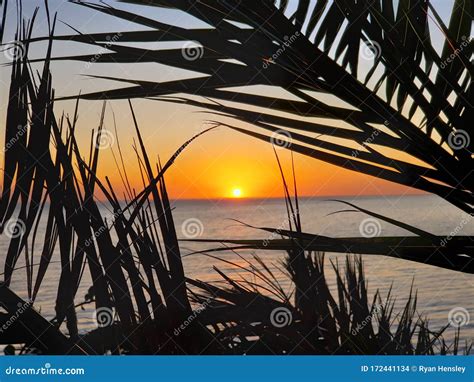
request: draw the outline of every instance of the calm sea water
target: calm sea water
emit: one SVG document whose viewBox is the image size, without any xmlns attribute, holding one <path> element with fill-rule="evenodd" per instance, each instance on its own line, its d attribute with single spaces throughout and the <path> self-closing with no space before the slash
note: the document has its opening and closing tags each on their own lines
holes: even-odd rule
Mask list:
<svg viewBox="0 0 474 382">
<path fill-rule="evenodd" d="M 369 291 L 373 295 L 378 288 L 384 297 L 392 284 L 393 294 L 396 298 L 396 306 L 401 306 L 406 300 L 413 280 L 418 293 L 418 310 L 421 315 L 429 317 L 433 329 L 438 329 L 447 324 L 450 311 L 466 309 L 470 316 L 470 323 L 462 327 L 462 338 L 474 338 L 474 276 L 383 256 L 363 256 Z M 236 238 L 268 238 L 270 234 L 246 227 L 231 219 L 235 219 L 256 226 L 285 227 L 287 221 L 284 201 L 279 199 L 261 200 L 237 200 L 189 201 L 173 201 L 175 225 L 180 238 L 190 237 L 223 239 Z M 447 235 L 461 225 L 460 235 L 474 235 L 474 220 L 464 225 L 460 222 L 468 220 L 467 215 L 436 196 L 392 196 L 388 197 L 360 197 L 343 199 L 359 206 L 400 220 L 439 235 Z M 361 213 L 331 213 L 348 208 L 341 203 L 313 198 L 300 198 L 300 207 L 303 231 L 336 237 L 361 236 L 360 225 L 368 216 Z M 212 248 L 219 244 L 200 244 L 183 242 L 182 251 L 186 274 L 190 277 L 207 281 L 220 281 L 219 277 L 213 269 L 214 266 L 227 273 L 242 272 L 224 262 L 200 254 L 188 255 L 194 251 Z M 53 317 L 59 270 L 59 263 L 52 263 L 42 286 L 35 306 L 45 317 Z M 271 264 L 277 264 L 284 257 L 283 253 L 262 251 L 257 254 L 275 271 L 283 285 L 290 291 L 290 282 Z M 94 329 L 93 306 L 78 311 L 81 330 Z M 25 297 L 25 271 L 20 269 L 15 272 L 12 290 Z M 335 288 L 335 280 L 329 259 L 344 261 L 344 254 L 328 254 L 326 263 L 327 277 L 330 287 Z M 402 229 L 381 222 L 381 235 L 406 235 Z M 90 283 L 86 275 L 76 298 L 76 303 L 82 302 Z M 231 252 L 221 252 L 218 256 L 245 266 L 244 261 Z M 4 234 L 0 239 L 0 259 L 3 264 L 8 242 Z M 251 260 L 253 252 L 243 250 L 240 254 Z M 454 330 L 449 330 L 445 335 L 452 338 Z M 108 211 L 104 208 L 103 213 L 107 215 Z M 23 264 L 20 259 L 19 266 Z"/>
</svg>

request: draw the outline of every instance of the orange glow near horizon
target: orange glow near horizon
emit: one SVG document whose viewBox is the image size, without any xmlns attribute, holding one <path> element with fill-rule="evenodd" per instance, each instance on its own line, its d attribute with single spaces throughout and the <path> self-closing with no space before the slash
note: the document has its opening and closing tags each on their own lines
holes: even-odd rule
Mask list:
<svg viewBox="0 0 474 382">
<path fill-rule="evenodd" d="M 273 148 L 270 144 L 229 129 L 220 127 L 197 138 L 177 156 L 165 175 L 166 185 L 170 199 L 220 199 L 279 198 L 284 196 L 283 184 Z M 304 197 L 351 196 L 374 196 L 413 194 L 424 194 L 418 190 L 352 171 L 299 154 L 294 154 L 296 181 L 298 195 Z M 123 181 L 129 181 L 132 193 L 141 191 L 144 187 L 141 173 L 136 154 L 132 146 L 135 134 L 131 133 L 133 124 L 127 105 L 117 101 L 108 105 L 105 126 L 113 136 L 110 146 L 100 150 L 98 178 L 103 180 L 108 177 L 118 198 L 130 197 L 130 193 Z M 155 163 L 160 159 L 162 164 L 174 156 L 177 149 L 196 133 L 196 126 L 202 126 L 202 117 L 190 108 L 185 110 L 167 105 L 136 102 L 136 114 L 147 151 L 156 175 Z M 88 112 L 79 117 L 79 125 L 85 127 L 77 130 L 77 140 L 83 156 L 88 152 L 90 143 L 90 130 L 88 126 L 92 125 L 100 115 L 100 109 L 91 112 L 101 104 L 85 101 L 83 106 Z M 290 150 L 276 149 L 291 193 L 293 189 L 292 160 Z M 125 179 L 118 149 L 119 141 L 127 174 Z M 115 111 L 118 123 L 116 137 L 111 110 Z M 98 188 L 97 197 L 102 200 L 106 199 Z M 0 172 L 3 167 L 3 159 L 0 155 Z M 403 160 L 414 162 L 407 155 Z M 4 177 L 0 175 L 0 187 Z M 0 144 L 4 140 L 0 134 Z"/>
<path fill-rule="evenodd" d="M 219 155 L 219 148 L 200 150 L 200 147 L 191 147 L 183 153 L 169 169 L 164 177 L 170 198 L 175 199 L 236 199 L 259 198 L 277 198 L 285 196 L 280 172 L 271 146 L 266 143 L 251 140 L 242 144 L 243 148 L 247 144 L 259 146 L 258 155 L 241 154 L 227 151 Z M 302 155 L 294 155 L 297 190 L 299 196 L 304 197 L 396 195 L 409 194 L 423 194 L 421 191 L 334 166 Z M 112 161 L 103 155 L 98 178 L 108 177 L 119 195 L 125 192 L 121 177 Z M 278 153 L 291 194 L 293 191 L 293 181 L 291 167 L 291 156 L 288 150 L 282 150 Z M 143 186 L 138 166 L 131 161 L 127 166 L 128 178 L 133 189 L 142 190 Z M 241 136 L 243 142 L 248 138 Z"/>
<path fill-rule="evenodd" d="M 272 145 L 228 128 L 225 124 L 264 134 L 270 133 L 241 120 L 228 117 L 226 113 L 217 113 L 182 102 L 173 103 L 139 98 L 132 101 L 137 123 L 155 175 L 157 171 L 155 165 L 159 160 L 163 165 L 170 158 L 176 159 L 165 175 L 169 198 L 176 199 L 280 198 L 284 196 L 284 188 Z M 103 127 L 109 146 L 100 150 L 97 176 L 103 183 L 108 176 L 118 199 L 143 191 L 142 166 L 138 162 L 134 146 L 141 152 L 128 100 L 107 100 Z M 78 61 L 59 61 L 54 62 L 53 81 L 56 98 L 97 92 L 106 89 L 116 89 L 126 86 L 123 82 L 94 79 L 82 80 L 83 76 L 91 75 L 152 81 L 161 84 L 193 76 L 204 78 L 204 73 L 192 73 L 187 70 L 154 62 L 110 64 L 100 63 L 90 66 Z M 419 190 L 332 165 L 308 156 L 294 154 L 294 162 L 298 195 L 304 197 L 409 195 L 425 193 Z M 76 138 L 83 159 L 87 161 L 90 148 L 92 130 L 96 131 L 101 117 L 102 101 L 81 100 L 79 105 Z M 296 101 L 304 101 L 293 93 L 268 85 L 244 86 L 223 86 L 219 91 L 232 91 Z M 79 11 L 82 19 L 87 20 L 96 13 L 83 7 L 70 6 L 65 3 L 61 19 L 65 22 L 58 26 L 58 35 L 71 33 L 67 25 L 77 24 Z M 199 99 L 200 102 L 220 102 L 231 107 L 295 119 L 295 114 L 244 104 L 224 99 Z M 9 88 L 6 83 L 0 89 L 0 146 L 4 148 L 5 124 L 8 110 Z M 289 150 L 276 147 L 291 194 L 293 193 L 292 160 Z M 423 166 L 418 160 L 405 153 L 384 148 L 375 140 L 370 144 L 388 157 Z M 75 115 L 76 99 L 54 102 L 56 120 L 62 115 Z M 300 116 L 301 121 L 314 122 L 331 127 L 350 128 L 351 124 L 331 118 Z M 318 92 L 310 92 L 315 99 L 331 106 L 352 108 L 335 95 Z M 199 136 L 180 152 L 179 147 L 209 126 L 207 119 L 222 121 L 222 125 Z M 348 139 L 341 139 L 328 135 L 317 138 L 328 143 L 345 145 L 352 150 L 363 149 L 350 143 Z M 124 28 L 119 19 L 104 18 L 104 25 L 97 26 L 102 32 Z M 54 56 L 75 56 L 78 46 L 63 43 Z M 46 44 L 32 44 L 33 56 L 44 57 Z M 6 80 L 10 77 L 11 65 L 1 65 L 0 77 Z M 0 191 L 3 187 L 4 153 L 0 153 Z M 411 119 L 420 126 L 423 115 L 419 107 Z M 24 11 L 30 15 L 36 8 L 31 0 Z M 13 42 L 15 30 L 11 28 L 4 34 Z M 32 64 L 33 71 L 42 70 L 42 62 Z M 97 186 L 97 197 L 105 201 L 105 197 Z M 83 54 L 94 54 L 94 50 L 86 49 L 85 45 Z M 369 70 L 366 59 L 360 70 Z M 321 153 L 330 153 L 329 149 L 321 149 Z M 389 130 L 384 124 L 379 129 Z M 176 14 L 169 21 L 173 24 Z M 440 139 L 433 133 L 434 140 Z M 143 177 L 147 183 L 147 173 Z M 311 135 L 308 131 L 301 134 Z M 126 168 L 126 177 L 122 167 Z"/>
<path fill-rule="evenodd" d="M 198 137 L 175 157 L 176 150 L 203 126 L 202 116 L 193 109 L 167 104 L 145 102 L 134 102 L 137 119 L 150 161 L 155 162 L 159 159 L 163 164 L 170 158 L 175 158 L 174 162 L 164 175 L 170 199 L 218 199 L 279 198 L 284 196 L 283 183 L 273 147 L 268 143 L 224 127 L 219 127 Z M 421 191 L 335 166 L 305 155 L 295 153 L 293 157 L 298 195 L 303 197 L 396 195 L 411 194 L 423 194 Z M 144 187 L 135 151 L 132 146 L 135 135 L 131 131 L 133 124 L 128 105 L 122 101 L 117 101 L 108 105 L 105 125 L 108 130 L 113 131 L 114 122 L 111 111 L 114 110 L 118 122 L 117 131 L 118 137 L 113 142 L 112 146 L 100 152 L 98 179 L 109 178 L 117 194 L 121 196 L 127 192 L 123 184 L 123 171 L 118 172 L 112 151 L 118 159 L 117 143 L 120 142 L 128 179 L 132 189 L 140 190 Z M 280 160 L 283 171 L 291 192 L 293 192 L 292 157 L 289 149 L 277 148 L 276 152 Z M 90 132 L 86 123 L 92 124 L 96 120 L 90 112 L 82 123 L 87 127 L 83 130 L 78 129 L 80 147 L 84 153 L 88 151 Z M 406 156 L 400 158 L 400 154 L 396 157 L 408 162 L 413 162 L 413 158 Z M 84 103 L 84 107 L 99 107 L 94 102 Z M 252 126 L 241 125 L 251 131 Z M 100 110 L 96 110 L 96 116 L 100 114 Z"/>
</svg>

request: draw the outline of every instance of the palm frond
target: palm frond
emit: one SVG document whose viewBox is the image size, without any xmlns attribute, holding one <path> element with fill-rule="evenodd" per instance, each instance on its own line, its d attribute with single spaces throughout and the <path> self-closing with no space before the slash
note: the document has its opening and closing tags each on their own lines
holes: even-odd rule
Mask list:
<svg viewBox="0 0 474 382">
<path fill-rule="evenodd" d="M 75 1 L 79 5 L 150 29 L 118 32 L 120 44 L 105 39 L 115 32 L 55 37 L 62 40 L 72 40 L 103 47 L 109 51 L 93 61 L 108 63 L 154 62 L 201 73 L 203 77 L 164 82 L 140 81 L 130 78 L 96 77 L 130 85 L 80 96 L 86 99 L 154 98 L 161 101 L 187 103 L 251 124 L 264 134 L 235 129 L 268 140 L 277 131 L 291 137 L 290 149 L 345 168 L 437 194 L 467 212 L 473 212 L 473 196 L 472 159 L 471 120 L 473 108 L 469 96 L 473 68 L 471 60 L 472 44 L 470 40 L 472 5 L 468 0 L 458 0 L 454 3 L 449 27 L 444 25 L 436 10 L 427 0 L 377 1 L 318 0 L 314 7 L 310 1 L 299 0 L 294 14 L 288 14 L 288 2 L 229 2 L 156 0 L 124 0 L 124 2 L 148 6 L 147 17 L 109 5 Z M 208 24 L 208 28 L 191 29 L 158 21 L 161 7 L 173 8 L 187 13 Z M 248 94 L 234 87 L 264 85 L 285 90 L 298 99 L 291 101 L 282 96 Z M 184 45 L 183 49 L 148 50 L 133 43 L 157 41 L 177 41 Z M 237 102 L 237 106 L 163 97 L 179 93 Z M 442 31 L 444 43 L 441 55 L 437 51 L 437 41 L 432 37 L 434 27 Z M 329 93 L 347 106 L 330 104 L 325 97 Z M 90 55 L 57 58 L 72 60 L 92 60 Z M 265 108 L 263 113 L 253 112 L 249 105 Z M 300 117 L 322 118 L 310 123 Z M 407 159 L 406 154 L 417 160 Z"/>
</svg>

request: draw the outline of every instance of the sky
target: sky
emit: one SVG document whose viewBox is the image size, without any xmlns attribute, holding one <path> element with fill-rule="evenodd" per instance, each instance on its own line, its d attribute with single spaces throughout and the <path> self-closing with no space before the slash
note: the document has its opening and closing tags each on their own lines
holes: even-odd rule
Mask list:
<svg viewBox="0 0 474 382">
<path fill-rule="evenodd" d="M 204 199 L 232 197 L 239 190 L 242 197 L 281 197 L 284 193 L 272 145 L 221 127 L 197 139 L 182 153 L 168 172 L 166 179 L 171 197 L 175 199 Z M 182 143 L 207 126 L 206 120 L 218 118 L 193 107 L 147 100 L 134 99 L 133 104 L 148 153 L 153 160 L 166 161 Z M 299 195 L 305 196 L 378 195 L 395 195 L 421 193 L 416 190 L 333 166 L 311 158 L 296 154 L 294 158 Z M 115 87 L 114 83 L 90 78 L 86 75 L 105 75 L 159 81 L 163 81 L 197 74 L 158 64 L 121 65 L 97 64 L 87 65 L 82 62 L 62 61 L 52 63 L 53 85 L 58 97 Z M 49 0 L 50 12 L 58 14 L 57 34 L 74 34 L 68 24 L 82 32 L 111 32 L 144 28 L 76 5 L 64 0 Z M 137 189 L 141 189 L 141 179 L 132 145 L 135 135 L 131 113 L 126 101 L 112 101 L 107 103 L 105 128 L 114 133 L 114 117 L 121 147 L 131 182 Z M 101 101 L 81 101 L 77 134 L 78 141 L 83 153 L 87 154 L 92 129 L 96 129 L 100 118 Z M 204 26 L 200 22 L 181 12 L 150 7 L 141 7 L 119 4 L 109 1 L 112 5 L 144 13 L 148 16 L 176 25 L 186 25 L 191 28 Z M 121 177 L 116 168 L 112 152 L 117 153 L 117 136 L 110 137 L 111 146 L 102 150 L 100 154 L 99 177 L 107 175 L 117 189 L 123 190 Z M 4 121 L 10 70 L 6 65 L 0 68 L 0 141 L 4 139 Z M 53 56 L 93 53 L 94 49 L 87 45 L 71 42 L 56 42 L 53 49 Z M 45 36 L 47 31 L 45 11 L 41 8 L 36 25 L 34 35 Z M 16 16 L 14 7 L 10 6 L 7 22 L 6 40 L 12 39 Z M 289 177 L 291 175 L 291 156 L 289 150 L 276 150 Z M 55 104 L 57 117 L 64 111 L 72 114 L 74 102 L 62 101 Z M 449 13 L 451 1 L 431 1 L 445 19 Z M 31 57 L 43 57 L 45 44 L 37 43 L 31 53 Z M 26 16 L 32 13 L 33 5 L 42 5 L 41 1 L 24 1 Z M 175 48 L 177 44 L 157 42 L 147 45 L 154 49 L 165 47 Z M 263 94 L 276 91 L 263 87 L 248 90 Z"/>
</svg>

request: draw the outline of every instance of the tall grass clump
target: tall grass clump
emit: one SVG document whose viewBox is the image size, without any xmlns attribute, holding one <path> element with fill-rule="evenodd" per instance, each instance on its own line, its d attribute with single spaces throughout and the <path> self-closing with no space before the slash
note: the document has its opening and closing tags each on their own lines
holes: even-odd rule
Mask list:
<svg viewBox="0 0 474 382">
<path fill-rule="evenodd" d="M 138 98 L 191 106 L 214 113 L 217 117 L 235 120 L 235 124 L 220 124 L 232 130 L 266 142 L 277 143 L 300 154 L 356 172 L 440 196 L 466 213 L 474 214 L 472 138 L 471 121 L 474 109 L 469 99 L 473 66 L 470 55 L 472 1 L 454 0 L 447 26 L 430 1 L 373 1 L 361 2 L 319 1 L 297 0 L 295 10 L 288 1 L 228 2 L 182 0 L 178 1 L 119 0 L 115 5 L 98 4 L 77 0 L 76 5 L 139 27 L 144 30 L 127 30 L 55 36 L 57 40 L 73 41 L 107 49 L 100 57 L 90 54 L 59 56 L 52 59 L 108 64 L 156 63 L 196 72 L 196 76 L 159 81 L 96 75 L 91 78 L 116 81 L 118 88 L 79 95 L 89 100 Z M 392 256 L 468 273 L 474 273 L 472 237 L 458 236 L 448 241 L 420 230 L 412 231 L 417 237 L 380 237 L 375 240 L 351 240 L 347 243 L 318 239 L 319 250 L 344 251 L 348 244 L 356 252 Z M 159 17 L 162 7 L 185 13 L 203 22 L 207 27 L 191 28 L 187 25 L 172 25 Z M 142 43 L 151 41 L 173 42 L 183 47 L 174 49 L 143 47 Z M 263 93 L 254 90 L 263 85 L 270 90 Z M 122 8 L 120 3 L 131 3 L 134 7 Z M 119 41 L 109 41 L 110 36 L 120 36 Z M 146 16 L 138 11 L 146 5 Z M 29 41 L 36 42 L 45 38 L 35 37 Z"/>
<path fill-rule="evenodd" d="M 377 290 L 370 299 L 361 256 L 347 255 L 344 266 L 331 260 L 331 266 L 336 282 L 336 291 L 330 288 L 325 270 L 325 254 L 313 250 L 309 239 L 318 240 L 314 235 L 305 234 L 302 229 L 295 177 L 294 182 L 294 200 L 290 196 L 288 185 L 283 175 L 281 164 L 277 156 L 285 192 L 289 230 L 266 228 L 258 229 L 272 233 L 272 239 L 246 240 L 197 240 L 201 242 L 225 243 L 224 248 L 214 248 L 209 251 L 233 251 L 247 266 L 240 265 L 203 251 L 208 256 L 247 272 L 248 277 L 233 278 L 215 267 L 216 272 L 223 278 L 224 286 L 192 280 L 187 282 L 200 290 L 192 296 L 194 301 L 205 306 L 205 310 L 200 315 L 201 322 L 210 327 L 218 338 L 235 354 L 384 354 L 396 355 L 445 354 L 470 353 L 473 344 L 467 341 L 460 347 L 459 328 L 455 329 L 448 324 L 439 330 L 430 330 L 428 319 L 417 313 L 417 293 L 411 288 L 401 311 L 395 311 L 395 301 L 391 288 L 385 297 Z M 258 255 L 254 255 L 252 262 L 235 252 L 242 249 L 286 251 L 286 255 L 281 264 L 273 266 L 264 263 Z M 291 283 L 291 293 L 287 293 L 275 275 L 275 270 L 282 272 Z M 449 346 L 442 336 L 447 330 L 454 330 L 454 342 Z"/>
</svg>

